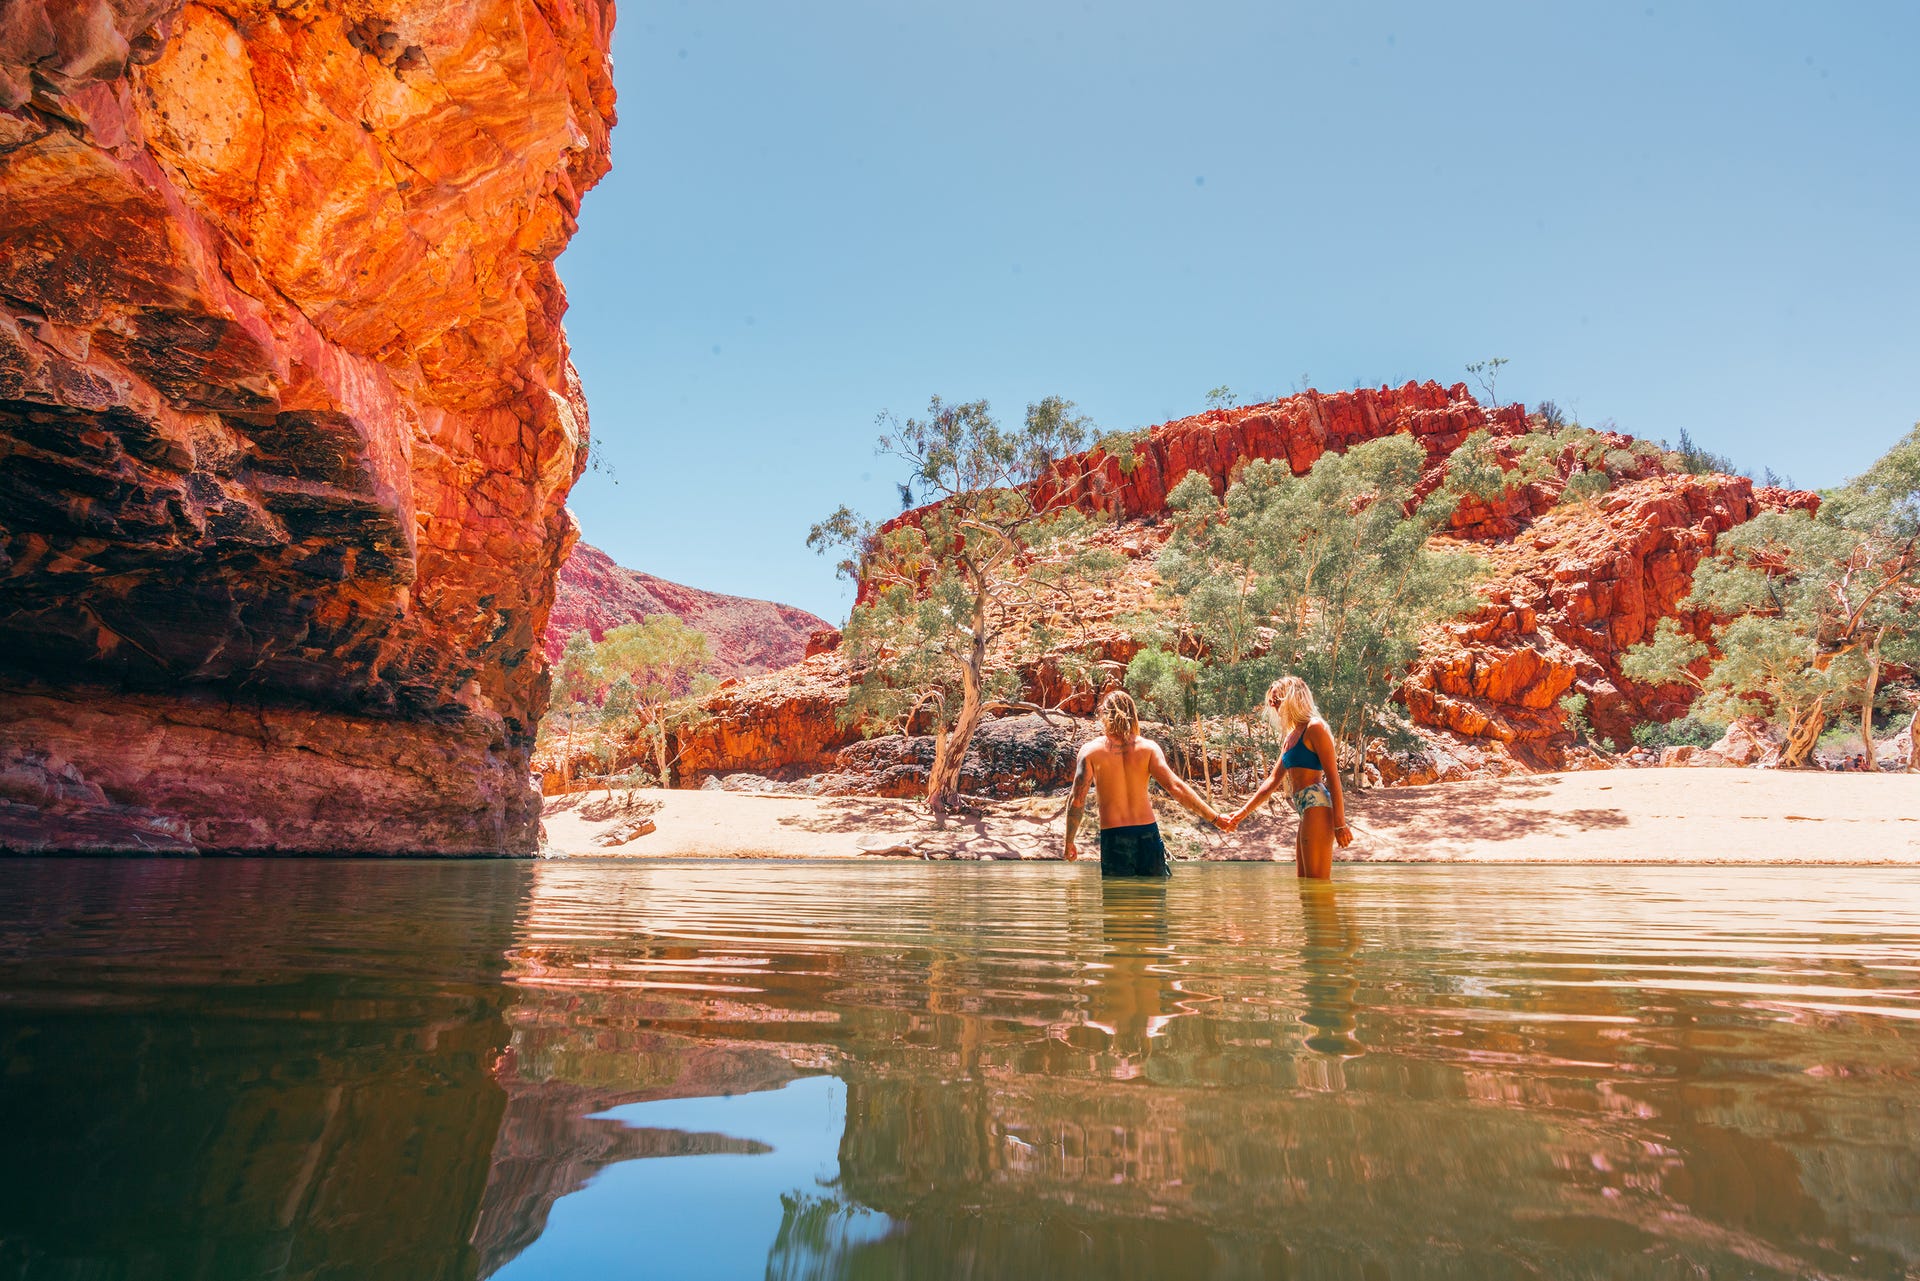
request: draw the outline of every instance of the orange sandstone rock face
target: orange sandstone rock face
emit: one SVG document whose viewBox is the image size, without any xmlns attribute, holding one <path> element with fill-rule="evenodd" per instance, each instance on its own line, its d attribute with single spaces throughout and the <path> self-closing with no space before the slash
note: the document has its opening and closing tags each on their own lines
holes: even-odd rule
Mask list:
<svg viewBox="0 0 1920 1281">
<path fill-rule="evenodd" d="M 1236 467 L 1251 460 L 1285 460 L 1296 475 L 1305 474 L 1322 454 L 1394 434 L 1412 435 L 1425 449 L 1437 484 L 1437 469 L 1474 429 L 1486 428 L 1496 436 L 1515 435 L 1528 430 L 1523 408 L 1516 404 L 1489 411 L 1474 402 L 1464 386 L 1409 382 L 1403 386 L 1326 394 L 1310 391 L 1267 404 L 1211 411 L 1156 427 L 1134 446 L 1131 471 L 1117 458 L 1097 450 L 1062 461 L 1041 491 L 1069 485 L 1088 492 L 1082 506 L 1124 520 L 1158 517 L 1167 511 L 1167 495 L 1189 472 L 1200 471 L 1220 493 Z"/>
<path fill-rule="evenodd" d="M 1403 691 L 1407 708 L 1417 722 L 1472 738 L 1497 740 L 1530 766 L 1557 767 L 1568 738 L 1559 700 L 1572 691 L 1588 696 L 1588 717 L 1601 735 L 1629 745 L 1632 725 L 1646 719 L 1667 720 L 1684 712 L 1692 695 L 1683 687 L 1645 687 L 1624 679 L 1619 666 L 1624 651 L 1650 637 L 1661 618 L 1675 618 L 1692 634 L 1705 638 L 1709 619 L 1679 605 L 1690 589 L 1694 570 L 1722 532 L 1751 518 L 1762 507 L 1746 477 L 1663 475 L 1626 484 L 1592 502 L 1550 511 L 1509 541 L 1476 544 L 1471 548 L 1492 564 L 1495 577 L 1480 590 L 1487 603 L 1468 620 L 1436 627 Z"/>
<path fill-rule="evenodd" d="M 583 462 L 588 419 L 560 326 L 565 301 L 552 264 L 574 229 L 580 195 L 605 171 L 613 107 L 609 0 L 425 0 L 386 11 L 348 0 L 18 0 L 0 13 L 0 706 L 0 761 L 66 782 L 0 792 L 0 848 L 143 848 L 138 837 L 96 835 L 145 822 L 201 850 L 531 853 L 538 802 L 525 771 L 546 682 L 538 646 L 558 569 L 575 537 L 563 501 Z M 96 793 L 115 822 L 84 821 Z"/>
</svg>

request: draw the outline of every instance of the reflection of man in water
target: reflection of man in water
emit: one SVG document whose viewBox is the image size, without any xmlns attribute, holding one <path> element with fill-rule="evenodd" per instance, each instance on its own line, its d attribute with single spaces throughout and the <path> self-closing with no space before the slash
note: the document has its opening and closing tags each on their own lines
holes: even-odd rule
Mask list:
<svg viewBox="0 0 1920 1281">
<path fill-rule="evenodd" d="M 1077 859 L 1076 838 L 1089 785 L 1096 789 L 1099 820 L 1102 875 L 1169 876 L 1170 868 L 1149 795 L 1149 779 L 1156 781 L 1187 808 L 1224 830 L 1227 821 L 1171 770 L 1159 745 L 1138 735 L 1138 714 L 1132 697 L 1118 689 L 1105 696 L 1098 710 L 1105 734 L 1084 744 L 1078 755 L 1068 809 L 1065 856 L 1070 861 Z"/>
<path fill-rule="evenodd" d="M 1304 929 L 1301 959 L 1305 974 L 1304 991 L 1307 1007 L 1301 1019 L 1310 1028 L 1304 1044 L 1309 1048 L 1325 1054 L 1348 1057 L 1364 1054 L 1364 1047 L 1354 1039 L 1357 983 L 1356 962 L 1360 939 L 1343 899 L 1346 892 L 1329 883 L 1304 880 L 1298 883 Z"/>
<path fill-rule="evenodd" d="M 1178 992 L 1168 969 L 1171 952 L 1167 926 L 1166 891 L 1159 885 L 1134 881 L 1102 881 L 1102 968 L 1091 974 L 1085 1025 L 1106 1032 L 1111 1039 L 1107 1057 L 1118 1061 L 1105 1068 L 1110 1075 L 1127 1080 L 1142 1072 L 1150 1041 L 1161 1034 L 1169 1021 L 1187 1011 L 1177 1008 Z"/>
</svg>

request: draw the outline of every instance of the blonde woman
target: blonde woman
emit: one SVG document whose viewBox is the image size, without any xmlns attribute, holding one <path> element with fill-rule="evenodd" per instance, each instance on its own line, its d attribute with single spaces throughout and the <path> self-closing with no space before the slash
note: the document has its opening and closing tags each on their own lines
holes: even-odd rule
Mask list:
<svg viewBox="0 0 1920 1281">
<path fill-rule="evenodd" d="M 1344 795 L 1339 776 L 1336 746 L 1328 724 L 1320 717 L 1310 688 L 1299 676 L 1286 676 L 1273 683 L 1266 695 L 1265 712 L 1277 727 L 1284 745 L 1282 754 L 1259 789 L 1229 821 L 1230 831 L 1257 809 L 1274 791 L 1283 789 L 1300 817 L 1296 837 L 1296 866 L 1299 877 L 1330 880 L 1334 841 L 1345 847 L 1353 838 L 1344 813 Z"/>
</svg>

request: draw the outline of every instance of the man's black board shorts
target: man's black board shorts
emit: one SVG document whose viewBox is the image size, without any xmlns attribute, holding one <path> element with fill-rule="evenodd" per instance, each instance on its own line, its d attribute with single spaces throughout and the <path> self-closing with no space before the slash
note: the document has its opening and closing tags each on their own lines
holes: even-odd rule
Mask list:
<svg viewBox="0 0 1920 1281">
<path fill-rule="evenodd" d="M 1103 876 L 1134 876 L 1169 877 L 1172 873 L 1157 823 L 1103 829 L 1100 834 L 1101 868 Z"/>
</svg>

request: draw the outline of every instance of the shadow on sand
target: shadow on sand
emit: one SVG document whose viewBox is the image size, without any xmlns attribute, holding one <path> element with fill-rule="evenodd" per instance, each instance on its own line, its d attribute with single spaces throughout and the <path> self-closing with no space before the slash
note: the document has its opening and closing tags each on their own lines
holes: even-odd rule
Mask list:
<svg viewBox="0 0 1920 1281">
<path fill-rule="evenodd" d="M 1355 814 L 1363 834 L 1377 834 L 1395 846 L 1431 833 L 1459 834 L 1478 841 L 1492 842 L 1627 827 L 1631 820 L 1623 810 L 1610 808 L 1548 809 L 1536 803 L 1549 800 L 1555 790 L 1551 783 L 1526 779 L 1504 779 L 1496 795 L 1468 784 L 1440 784 L 1412 788 L 1374 789 L 1353 797 Z"/>
<path fill-rule="evenodd" d="M 987 809 L 956 810 L 937 820 L 916 802 L 869 798 L 823 798 L 813 812 L 781 816 L 777 821 L 783 826 L 816 833 L 870 833 L 877 853 L 899 854 L 916 853 L 926 857 L 966 856 L 1010 859 L 1037 858 L 1048 839 L 1058 842 L 1057 826 L 1064 801 L 1015 802 Z"/>
</svg>

